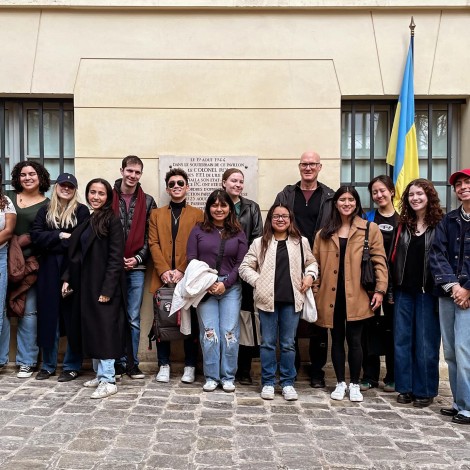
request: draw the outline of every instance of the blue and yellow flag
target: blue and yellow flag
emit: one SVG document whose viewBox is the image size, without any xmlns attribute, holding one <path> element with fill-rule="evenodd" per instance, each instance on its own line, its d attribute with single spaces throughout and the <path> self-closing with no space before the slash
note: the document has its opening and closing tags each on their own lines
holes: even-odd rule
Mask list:
<svg viewBox="0 0 470 470">
<path fill-rule="evenodd" d="M 394 205 L 397 207 L 403 193 L 409 182 L 419 177 L 418 153 L 415 122 L 414 89 L 413 58 L 413 37 L 411 39 L 400 94 L 390 139 L 386 162 L 394 167 L 393 178 L 395 186 L 395 194 Z"/>
</svg>

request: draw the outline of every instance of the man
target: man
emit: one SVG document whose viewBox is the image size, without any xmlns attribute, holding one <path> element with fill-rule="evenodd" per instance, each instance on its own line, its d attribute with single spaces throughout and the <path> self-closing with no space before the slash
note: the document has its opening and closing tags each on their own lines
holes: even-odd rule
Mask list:
<svg viewBox="0 0 470 470">
<path fill-rule="evenodd" d="M 318 175 L 321 170 L 320 155 L 312 150 L 302 153 L 299 164 L 301 180 L 294 185 L 288 185 L 276 197 L 275 204 L 281 203 L 291 208 L 294 212 L 296 224 L 302 235 L 308 239 L 312 248 L 316 232 L 322 228 L 330 216 L 334 191 L 318 181 Z M 328 329 L 311 324 L 309 328 L 310 343 L 309 350 L 311 365 L 311 386 L 316 389 L 325 387 L 324 373 L 323 368 L 327 362 L 328 342 Z M 300 367 L 300 358 L 297 340 L 296 343 L 296 367 Z"/>
<path fill-rule="evenodd" d="M 165 175 L 166 190 L 171 199 L 170 204 L 153 211 L 150 217 L 149 244 L 154 266 L 150 291 L 154 294 L 163 284 L 176 284 L 183 278 L 187 265 L 186 248 L 190 232 L 196 224 L 203 221 L 204 215 L 202 211 L 186 203 L 186 196 L 189 189 L 188 177 L 185 171 L 179 168 L 174 168 Z M 184 339 L 185 364 L 184 371 L 181 381 L 185 383 L 194 383 L 198 347 L 197 338 L 198 334 L 197 325 L 197 320 L 194 310 L 191 314 L 192 333 Z M 171 342 L 157 339 L 157 354 L 159 370 L 155 381 L 167 383 L 170 379 L 170 360 Z"/>
<path fill-rule="evenodd" d="M 443 408 L 439 411 L 442 415 L 452 417 L 452 422 L 458 424 L 470 424 L 470 263 L 469 259 L 470 247 L 470 167 L 457 172 L 451 175 L 449 182 L 454 188 L 458 200 L 462 203 L 460 207 L 448 213 L 437 226 L 430 256 L 430 266 L 435 282 L 438 287 L 439 303 L 439 318 L 443 344 L 444 356 L 448 366 L 449 378 L 453 399 L 453 406 L 449 408 Z"/>
<path fill-rule="evenodd" d="M 143 379 L 145 376 L 139 368 L 138 352 L 140 337 L 140 310 L 143 298 L 146 263 L 149 255 L 148 244 L 148 226 L 150 211 L 156 207 L 153 197 L 144 193 L 139 182 L 143 171 L 143 162 L 139 157 L 130 155 L 124 158 L 120 170 L 122 178 L 116 180 L 113 192 L 113 208 L 116 214 L 120 219 L 123 226 L 125 241 L 124 259 L 123 259 L 127 282 L 127 313 L 131 336 L 133 363 L 125 365 L 128 358 L 124 357 L 117 361 L 115 367 L 115 375 L 118 379 L 126 372 L 132 379 Z"/>
</svg>

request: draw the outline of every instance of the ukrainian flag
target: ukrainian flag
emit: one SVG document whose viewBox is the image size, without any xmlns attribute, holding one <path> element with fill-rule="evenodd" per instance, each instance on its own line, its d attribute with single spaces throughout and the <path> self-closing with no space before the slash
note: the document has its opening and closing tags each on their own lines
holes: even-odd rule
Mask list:
<svg viewBox="0 0 470 470">
<path fill-rule="evenodd" d="M 414 89 L 413 60 L 413 37 L 411 39 L 399 99 L 393 125 L 387 156 L 386 162 L 394 167 L 393 178 L 395 186 L 395 194 L 394 205 L 397 207 L 403 193 L 409 182 L 419 177 L 418 153 L 415 122 Z"/>
</svg>

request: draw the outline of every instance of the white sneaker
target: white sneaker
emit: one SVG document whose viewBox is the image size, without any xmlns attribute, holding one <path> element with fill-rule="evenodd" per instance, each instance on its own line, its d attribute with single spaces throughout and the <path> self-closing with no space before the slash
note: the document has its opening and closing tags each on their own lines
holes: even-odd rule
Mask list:
<svg viewBox="0 0 470 470">
<path fill-rule="evenodd" d="M 265 399 L 266 400 L 273 400 L 275 396 L 274 386 L 270 385 L 265 385 L 262 390 L 261 393 L 261 398 Z"/>
<path fill-rule="evenodd" d="M 195 367 L 187 366 L 183 368 L 185 369 L 184 370 L 183 375 L 181 379 L 181 382 L 186 383 L 193 383 L 195 380 Z"/>
<path fill-rule="evenodd" d="M 98 387 L 100 382 L 99 381 L 97 377 L 94 378 L 94 379 L 87 381 L 83 383 L 83 386 L 89 388 L 94 388 Z"/>
<path fill-rule="evenodd" d="M 224 383 L 223 381 L 222 387 L 225 392 L 234 392 L 235 390 L 235 386 L 233 381 L 225 381 Z"/>
<path fill-rule="evenodd" d="M 361 385 L 357 384 L 350 383 L 349 388 L 349 398 L 351 402 L 362 402 L 363 400 L 363 396 L 360 391 L 360 386 Z"/>
<path fill-rule="evenodd" d="M 99 399 L 104 398 L 117 393 L 117 387 L 115 384 L 103 381 L 101 381 L 98 386 L 98 388 L 94 391 L 90 397 L 92 399 Z"/>
<path fill-rule="evenodd" d="M 294 387 L 292 386 L 284 386 L 282 390 L 282 394 L 283 394 L 285 400 L 290 401 L 294 401 L 298 399 L 298 395 Z"/>
<path fill-rule="evenodd" d="M 21 365 L 17 374 L 17 377 L 20 378 L 27 378 L 31 377 L 34 371 L 34 367 L 33 366 Z"/>
<path fill-rule="evenodd" d="M 339 382 L 341 383 L 337 383 L 335 390 L 330 395 L 332 399 L 337 400 L 343 400 L 346 392 L 347 390 L 347 386 L 345 382 Z"/>
<path fill-rule="evenodd" d="M 207 379 L 206 382 L 203 387 L 203 391 L 210 392 L 214 391 L 217 388 L 218 384 L 217 382 L 211 379 Z"/>
<path fill-rule="evenodd" d="M 170 380 L 170 365 L 161 365 L 158 373 L 155 379 L 157 382 L 168 383 Z"/>
</svg>

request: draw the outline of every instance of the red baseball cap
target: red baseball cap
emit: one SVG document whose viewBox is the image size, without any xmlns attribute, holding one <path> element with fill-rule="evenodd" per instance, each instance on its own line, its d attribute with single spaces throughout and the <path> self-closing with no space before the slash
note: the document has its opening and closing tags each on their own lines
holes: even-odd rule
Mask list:
<svg viewBox="0 0 470 470">
<path fill-rule="evenodd" d="M 449 179 L 449 184 L 453 186 L 454 186 L 456 179 L 460 176 L 470 176 L 470 168 L 466 169 L 460 170 L 452 174 Z"/>
</svg>

